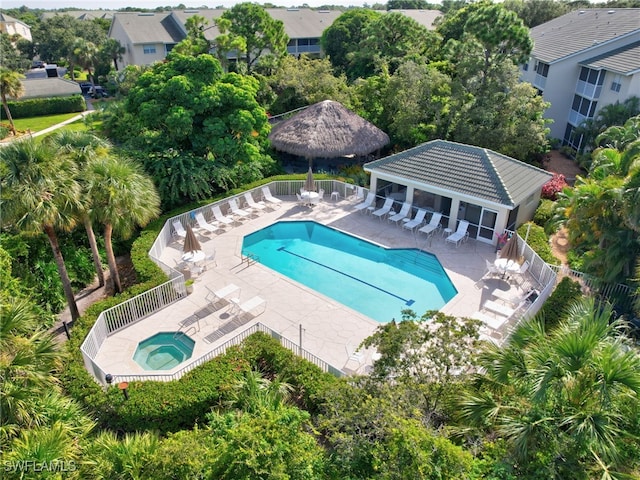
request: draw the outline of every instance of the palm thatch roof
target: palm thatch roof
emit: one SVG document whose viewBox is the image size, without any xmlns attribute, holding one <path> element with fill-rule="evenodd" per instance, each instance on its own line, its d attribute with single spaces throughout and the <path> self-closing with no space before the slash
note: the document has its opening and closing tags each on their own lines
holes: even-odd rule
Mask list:
<svg viewBox="0 0 640 480">
<path fill-rule="evenodd" d="M 330 158 L 353 155 L 364 156 L 379 149 L 388 144 L 390 140 L 387 134 L 375 126 L 337 102 L 326 100 L 309 107 L 294 116 L 275 125 L 269 135 L 273 147 L 277 150 L 308 158 Z"/>
</svg>

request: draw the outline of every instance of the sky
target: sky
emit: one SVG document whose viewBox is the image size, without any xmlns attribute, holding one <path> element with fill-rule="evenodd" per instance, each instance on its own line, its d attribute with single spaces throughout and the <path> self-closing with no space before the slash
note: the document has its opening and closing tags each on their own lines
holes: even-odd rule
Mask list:
<svg viewBox="0 0 640 480">
<path fill-rule="evenodd" d="M 191 8 L 200 8 L 204 6 L 211 8 L 222 6 L 229 7 L 242 2 L 230 0 L 214 0 L 209 2 L 180 0 L 0 0 L 1 8 L 16 8 L 24 5 L 30 8 L 53 9 L 71 7 L 81 10 L 102 9 L 115 9 L 127 7 L 135 7 L 149 9 L 153 9 L 159 6 L 174 6 L 181 3 Z M 362 6 L 366 3 L 370 5 L 377 3 L 377 1 L 353 0 L 272 0 L 268 3 L 280 6 L 289 7 L 306 5 L 310 7 L 317 7 L 325 5 Z M 266 0 L 257 2 L 262 4 Z"/>
</svg>

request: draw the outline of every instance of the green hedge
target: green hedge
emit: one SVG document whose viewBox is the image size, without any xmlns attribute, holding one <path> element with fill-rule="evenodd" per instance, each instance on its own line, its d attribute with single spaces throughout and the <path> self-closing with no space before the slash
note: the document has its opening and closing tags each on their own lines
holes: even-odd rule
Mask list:
<svg viewBox="0 0 640 480">
<path fill-rule="evenodd" d="M 551 295 L 546 301 L 541 310 L 541 314 L 544 319 L 547 328 L 553 328 L 561 319 L 565 317 L 566 309 L 577 300 L 582 297 L 581 287 L 579 283 L 573 280 L 568 277 L 564 277 L 558 284 Z"/>
<path fill-rule="evenodd" d="M 518 233 L 523 239 L 527 238 L 527 244 L 547 263 L 555 265 L 559 264 L 559 260 L 553 255 L 551 248 L 549 244 L 549 239 L 542 227 L 531 222 L 529 222 L 522 225 L 518 228 Z M 528 228 L 529 230 L 528 236 L 527 233 Z"/>
<path fill-rule="evenodd" d="M 8 103 L 11 114 L 14 119 L 59 114 L 78 112 L 82 112 L 86 110 L 86 104 L 84 98 L 80 95 L 72 95 L 74 96 L 62 97 L 40 98 L 11 102 Z"/>
</svg>

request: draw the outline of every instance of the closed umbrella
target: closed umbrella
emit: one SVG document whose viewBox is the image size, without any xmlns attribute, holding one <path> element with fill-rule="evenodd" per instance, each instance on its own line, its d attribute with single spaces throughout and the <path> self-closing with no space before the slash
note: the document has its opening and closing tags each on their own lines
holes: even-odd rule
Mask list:
<svg viewBox="0 0 640 480">
<path fill-rule="evenodd" d="M 311 192 L 311 191 L 315 191 L 315 183 L 313 175 L 311 166 L 310 165 L 307 175 L 304 186 L 305 190 Z"/>
<path fill-rule="evenodd" d="M 501 250 L 500 253 L 500 258 L 502 258 L 516 262 L 519 260 L 519 255 L 518 236 L 515 232 L 509 239 Z"/>
<path fill-rule="evenodd" d="M 189 224 L 186 228 L 186 234 L 183 247 L 183 253 L 185 254 L 202 250 L 201 246 L 193 231 L 193 230 Z"/>
</svg>

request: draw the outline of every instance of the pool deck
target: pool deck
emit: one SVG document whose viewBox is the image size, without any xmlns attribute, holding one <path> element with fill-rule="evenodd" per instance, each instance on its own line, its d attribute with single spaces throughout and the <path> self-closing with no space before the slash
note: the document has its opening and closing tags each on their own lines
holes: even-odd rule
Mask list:
<svg viewBox="0 0 640 480">
<path fill-rule="evenodd" d="M 302 326 L 302 347 L 331 365 L 346 372 L 365 373 L 372 360 L 373 351 L 365 351 L 360 359 L 351 355 L 365 338 L 373 333 L 380 324 L 369 318 L 256 262 L 247 262 L 241 255 L 242 237 L 280 220 L 313 220 L 386 247 L 399 248 L 420 248 L 437 256 L 459 293 L 441 309 L 444 313 L 459 317 L 468 317 L 480 310 L 485 301 L 490 299 L 492 290 L 498 289 L 522 295 L 521 289 L 501 279 L 480 280 L 486 270 L 485 260 L 494 261 L 495 247 L 471 239 L 457 247 L 446 242 L 439 232 L 428 239 L 424 234 L 412 232 L 386 220 L 353 210 L 355 202 L 349 199 L 334 201 L 328 199 L 313 207 L 300 206 L 291 198 L 284 198 L 280 208 L 262 213 L 226 229 L 223 233 L 203 234 L 203 230 L 195 230 L 206 255 L 215 253 L 216 266 L 211 265 L 194 280 L 194 293 L 158 312 L 108 337 L 103 344 L 95 360 L 107 372 L 116 375 L 171 373 L 196 358 L 205 354 L 254 323 L 260 322 L 298 344 Z M 205 338 L 231 319 L 230 305 L 224 306 L 195 323 L 187 333 L 196 342 L 192 358 L 174 369 L 160 372 L 144 371 L 132 358 L 138 343 L 158 332 L 178 331 L 180 322 L 207 306 L 207 288 L 217 290 L 229 284 L 235 284 L 241 289 L 232 296 L 243 302 L 257 295 L 267 302 L 264 311 L 245 325 L 209 344 Z M 172 266 L 181 260 L 183 242 L 177 240 L 164 250 L 161 261 Z"/>
</svg>

